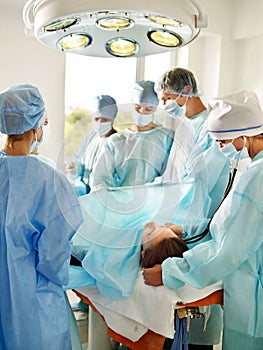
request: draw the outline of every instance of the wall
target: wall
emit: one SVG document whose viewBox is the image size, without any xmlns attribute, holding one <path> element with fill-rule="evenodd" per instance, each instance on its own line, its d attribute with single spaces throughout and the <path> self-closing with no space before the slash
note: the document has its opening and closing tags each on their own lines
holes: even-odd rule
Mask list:
<svg viewBox="0 0 263 350">
<path fill-rule="evenodd" d="M 216 95 L 220 95 L 241 89 L 253 89 L 263 96 L 263 47 L 262 43 L 263 29 L 260 18 L 263 8 L 263 0 L 202 0 L 197 0 L 208 17 L 208 28 L 202 30 L 200 36 L 188 46 L 188 67 L 196 73 L 203 91 L 205 101 Z M 1 60 L 0 69 L 0 90 L 14 83 L 28 82 L 39 86 L 47 102 L 48 110 L 52 132 L 49 144 L 42 147 L 42 153 L 55 159 L 63 142 L 64 120 L 64 99 L 65 55 L 45 47 L 33 38 L 27 38 L 24 34 L 24 26 L 22 22 L 22 14 L 23 0 L 9 0 L 1 3 L 0 20 Z"/>
<path fill-rule="evenodd" d="M 232 36 L 233 2 L 228 0 L 198 0 L 199 3 L 203 11 L 208 17 L 208 27 L 201 30 L 201 33 L 198 38 L 189 45 L 189 68 L 193 69 L 199 79 L 204 95 L 204 100 L 206 101 L 215 96 L 224 94 L 232 91 L 234 85 L 235 79 L 236 51 L 236 44 Z"/>
<path fill-rule="evenodd" d="M 24 33 L 24 27 L 22 19 L 22 1 L 20 6 L 12 6 L 13 2 L 8 0 L 3 6 L 1 3 L 0 20 L 0 40 L 1 44 L 0 67 L 0 90 L 5 89 L 11 85 L 19 83 L 30 83 L 39 87 L 43 96 L 46 100 L 51 129 L 51 133 L 49 145 L 45 145 L 41 148 L 42 153 L 54 159 L 56 159 L 64 137 L 64 76 L 65 56 L 61 53 L 53 51 L 45 47 L 33 38 L 26 37 Z"/>
<path fill-rule="evenodd" d="M 256 91 L 263 102 L 263 29 L 262 20 L 263 4 L 262 0 L 252 0 L 248 2 L 245 0 L 234 0 L 234 12 L 236 20 L 233 29 L 233 36 L 236 42 L 236 53 L 237 57 L 236 62 L 236 74 L 234 87 L 236 90 L 245 89 L 250 89 Z"/>
</svg>

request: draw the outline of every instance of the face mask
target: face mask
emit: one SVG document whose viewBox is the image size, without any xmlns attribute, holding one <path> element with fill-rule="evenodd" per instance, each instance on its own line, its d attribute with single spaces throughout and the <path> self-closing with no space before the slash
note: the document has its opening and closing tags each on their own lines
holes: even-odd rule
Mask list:
<svg viewBox="0 0 263 350">
<path fill-rule="evenodd" d="M 31 145 L 30 149 L 30 153 L 32 153 L 36 148 L 37 150 L 42 143 L 43 141 L 43 127 L 42 129 L 42 136 L 40 141 L 37 140 L 37 134 L 35 131 L 35 139 Z"/>
<path fill-rule="evenodd" d="M 228 143 L 228 144 L 221 148 L 220 149 L 223 154 L 228 158 L 231 160 L 237 160 L 238 158 L 239 153 L 236 149 L 232 143 Z"/>
<path fill-rule="evenodd" d="M 112 128 L 112 122 L 105 122 L 101 123 L 98 123 L 97 131 L 99 135 L 103 136 L 107 134 Z"/>
<path fill-rule="evenodd" d="M 239 151 L 236 150 L 235 146 L 231 143 L 228 144 L 222 148 L 221 147 L 221 152 L 227 157 L 232 160 L 239 160 L 249 158 L 249 155 L 248 150 L 246 146 L 246 138 L 244 138 L 244 144 L 243 148 Z"/>
<path fill-rule="evenodd" d="M 153 114 L 142 114 L 135 112 L 133 115 L 133 119 L 135 123 L 139 126 L 145 126 L 152 122 L 153 120 Z"/>
<path fill-rule="evenodd" d="M 168 113 L 172 114 L 173 117 L 178 118 L 183 118 L 185 116 L 186 112 L 186 102 L 183 106 L 179 106 L 176 100 L 173 100 L 166 105 L 165 104 L 164 110 Z"/>
</svg>

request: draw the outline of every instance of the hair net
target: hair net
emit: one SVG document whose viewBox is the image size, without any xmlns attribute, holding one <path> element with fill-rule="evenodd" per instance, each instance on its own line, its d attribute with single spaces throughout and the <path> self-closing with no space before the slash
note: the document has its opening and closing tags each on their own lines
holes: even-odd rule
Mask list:
<svg viewBox="0 0 263 350">
<path fill-rule="evenodd" d="M 44 123 L 46 111 L 44 101 L 38 89 L 30 84 L 22 84 L 20 85 L 15 85 L 0 93 L 0 131 L 5 134 L 22 134 L 31 129 L 38 129 Z"/>
<path fill-rule="evenodd" d="M 96 117 L 101 116 L 107 119 L 112 119 L 114 120 L 117 114 L 118 110 L 117 105 L 115 99 L 108 95 L 100 95 L 98 96 L 97 96 L 93 99 L 91 109 L 92 107 L 92 112 L 95 116 Z"/>
<path fill-rule="evenodd" d="M 154 90 L 154 82 L 145 80 L 143 80 L 136 83 L 132 93 L 132 102 L 138 104 L 146 104 L 151 105 L 156 107 L 157 106 L 159 102 L 158 97 L 155 91 Z"/>
<path fill-rule="evenodd" d="M 197 86 L 197 82 L 192 72 L 186 69 L 182 68 L 174 68 L 164 73 L 156 84 L 155 88 L 157 92 L 162 91 L 169 94 L 178 94 L 190 97 L 194 96 L 198 96 L 201 94 Z M 185 86 L 189 86 L 192 90 L 188 93 L 183 93 Z"/>
<path fill-rule="evenodd" d="M 208 120 L 208 130 L 212 138 L 217 140 L 232 139 L 242 136 L 254 136 L 263 133 L 263 115 L 257 95 L 251 91 L 239 91 L 223 97 L 220 97 L 210 100 L 208 104 L 209 115 Z"/>
</svg>

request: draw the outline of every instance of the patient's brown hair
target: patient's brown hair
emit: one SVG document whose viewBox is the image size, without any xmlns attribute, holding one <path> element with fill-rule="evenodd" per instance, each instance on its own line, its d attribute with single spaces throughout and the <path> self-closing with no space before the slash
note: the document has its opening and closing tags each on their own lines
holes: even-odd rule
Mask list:
<svg viewBox="0 0 263 350">
<path fill-rule="evenodd" d="M 156 264 L 161 264 L 163 261 L 169 257 L 182 257 L 183 254 L 188 248 L 185 242 L 178 237 L 176 236 L 174 237 L 168 237 L 162 240 L 156 244 L 144 250 L 144 253 L 142 258 L 141 265 L 144 268 L 150 268 L 154 266 Z"/>
</svg>

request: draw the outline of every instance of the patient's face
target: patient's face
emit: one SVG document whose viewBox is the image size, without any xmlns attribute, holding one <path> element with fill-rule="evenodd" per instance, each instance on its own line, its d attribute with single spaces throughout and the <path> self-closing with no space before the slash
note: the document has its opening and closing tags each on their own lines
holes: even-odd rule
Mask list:
<svg viewBox="0 0 263 350">
<path fill-rule="evenodd" d="M 176 236 L 174 232 L 166 226 L 164 225 L 157 224 L 153 222 L 149 222 L 151 223 L 146 224 L 142 235 L 142 244 L 143 250 L 150 248 L 157 244 L 161 241 L 167 238 L 174 237 Z"/>
</svg>

